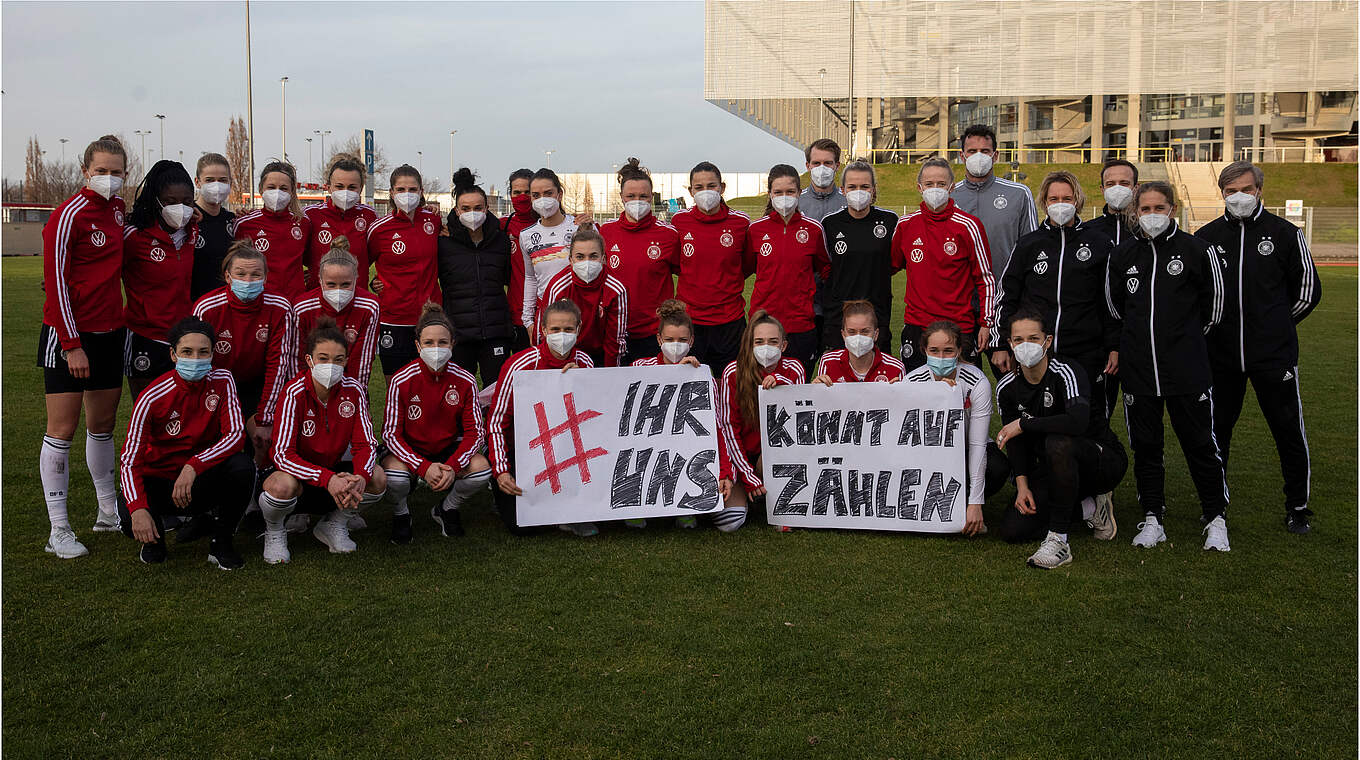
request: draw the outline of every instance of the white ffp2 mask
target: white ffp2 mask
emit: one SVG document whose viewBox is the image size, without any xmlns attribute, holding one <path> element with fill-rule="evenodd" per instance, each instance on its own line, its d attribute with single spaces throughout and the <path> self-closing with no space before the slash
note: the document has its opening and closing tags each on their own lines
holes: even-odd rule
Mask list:
<svg viewBox="0 0 1360 760">
<path fill-rule="evenodd" d="M 990 173 L 993 167 L 993 160 L 991 156 L 980 152 L 969 155 L 965 160 L 965 166 L 969 175 L 976 177 L 983 177 Z"/>
<path fill-rule="evenodd" d="M 576 343 L 577 337 L 575 333 L 561 332 L 547 334 L 544 339 L 546 343 L 555 355 L 561 356 L 565 356 L 572 350 Z"/>
</svg>

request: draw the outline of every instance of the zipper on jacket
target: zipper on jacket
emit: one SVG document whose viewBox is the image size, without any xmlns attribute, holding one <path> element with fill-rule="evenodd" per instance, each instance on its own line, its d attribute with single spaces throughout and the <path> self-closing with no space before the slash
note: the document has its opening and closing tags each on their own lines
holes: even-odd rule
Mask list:
<svg viewBox="0 0 1360 760">
<path fill-rule="evenodd" d="M 1156 345 L 1155 314 L 1155 284 L 1158 272 L 1157 261 L 1157 251 L 1154 239 L 1149 239 L 1149 244 L 1152 255 L 1152 268 L 1149 274 L 1149 314 L 1148 318 L 1149 332 L 1149 343 L 1154 381 L 1155 395 L 1161 397 L 1160 384 Z"/>
<path fill-rule="evenodd" d="M 1058 347 L 1060 328 L 1062 321 L 1062 271 L 1065 254 L 1065 246 L 1066 240 L 1065 227 L 1060 227 L 1060 248 L 1057 265 L 1057 285 L 1056 294 L 1057 310 L 1053 325 L 1054 335 L 1052 347 L 1052 353 L 1056 355 Z"/>
<path fill-rule="evenodd" d="M 1239 304 L 1239 355 L 1242 371 L 1245 372 L 1244 323 L 1243 282 L 1245 274 L 1244 268 L 1245 262 L 1245 220 L 1239 220 L 1240 224 L 1238 281 L 1237 285 Z"/>
</svg>

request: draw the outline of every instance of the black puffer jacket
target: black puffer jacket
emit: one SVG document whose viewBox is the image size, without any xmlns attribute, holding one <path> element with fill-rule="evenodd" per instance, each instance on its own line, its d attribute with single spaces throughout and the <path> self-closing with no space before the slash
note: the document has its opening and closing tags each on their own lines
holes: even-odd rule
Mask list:
<svg viewBox="0 0 1360 760">
<path fill-rule="evenodd" d="M 480 243 L 473 242 L 469 231 L 460 223 L 455 212 L 450 212 L 447 222 L 448 234 L 438 239 L 438 269 L 444 309 L 456 329 L 455 341 L 475 340 L 511 337 L 511 319 L 505 293 L 510 276 L 511 241 L 501 229 L 497 217 L 488 213 L 481 227 L 483 237 Z"/>
</svg>

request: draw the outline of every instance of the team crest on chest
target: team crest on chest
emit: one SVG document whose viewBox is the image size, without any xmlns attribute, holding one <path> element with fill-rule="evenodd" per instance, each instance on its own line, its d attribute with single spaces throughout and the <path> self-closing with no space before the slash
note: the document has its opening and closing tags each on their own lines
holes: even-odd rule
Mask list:
<svg viewBox="0 0 1360 760">
<path fill-rule="evenodd" d="M 1084 262 L 1089 260 L 1092 255 L 1091 249 L 1087 245 L 1083 245 L 1075 252 L 1075 257 L 1080 261 Z"/>
<path fill-rule="evenodd" d="M 201 235 L 195 235 L 195 248 L 200 249 L 204 248 L 206 244 L 206 239 Z"/>
<path fill-rule="evenodd" d="M 255 333 L 256 340 L 263 343 L 268 341 L 269 335 L 269 330 L 267 326 L 260 326 Z"/>
<path fill-rule="evenodd" d="M 150 359 L 144 354 L 140 354 L 133 360 L 133 365 L 137 371 L 145 371 L 150 368 Z"/>
<path fill-rule="evenodd" d="M 163 248 L 156 246 L 151 249 L 149 253 L 150 259 L 156 262 L 161 262 L 165 260 L 166 254 Z"/>
<path fill-rule="evenodd" d="M 105 234 L 103 231 L 96 229 L 90 234 L 90 242 L 96 247 L 103 247 L 107 241 Z"/>
<path fill-rule="evenodd" d="M 766 242 L 761 245 L 759 251 L 761 256 L 768 256 L 772 254 L 773 247 L 770 242 Z"/>
<path fill-rule="evenodd" d="M 269 240 L 261 234 L 261 236 L 256 238 L 253 242 L 253 244 L 256 250 L 262 252 L 267 252 L 270 246 Z"/>
<path fill-rule="evenodd" d="M 905 342 L 902 346 L 902 359 L 908 359 L 914 354 L 914 348 L 911 342 Z"/>
<path fill-rule="evenodd" d="M 1184 262 L 1180 259 L 1171 259 L 1167 264 L 1166 269 L 1167 273 L 1173 276 L 1180 275 L 1184 270 Z"/>
<path fill-rule="evenodd" d="M 620 256 L 616 254 L 612 254 L 609 259 L 609 264 L 612 269 L 616 269 L 620 267 L 621 261 Z"/>
<path fill-rule="evenodd" d="M 354 228 L 358 231 L 364 231 L 367 225 L 367 221 L 364 217 L 360 216 L 354 220 Z"/>
<path fill-rule="evenodd" d="M 207 394 L 204 400 L 204 404 L 206 409 L 211 412 L 216 410 L 220 401 L 220 397 L 216 392 Z"/>
<path fill-rule="evenodd" d="M 444 399 L 447 404 L 451 406 L 457 406 L 460 400 L 460 396 L 456 388 L 451 388 L 444 394 Z"/>
<path fill-rule="evenodd" d="M 682 248 L 682 252 L 685 257 L 691 257 L 694 255 L 695 251 L 694 245 L 691 243 L 685 243 Z"/>
<path fill-rule="evenodd" d="M 303 236 L 302 230 L 299 225 L 295 224 L 291 228 L 290 233 L 295 240 L 301 240 Z"/>
<path fill-rule="evenodd" d="M 331 231 L 327 229 L 324 229 L 319 231 L 317 239 L 321 244 L 329 244 L 332 239 L 332 235 Z"/>
<path fill-rule="evenodd" d="M 1257 248 L 1258 253 L 1262 255 L 1270 255 L 1275 250 L 1275 246 L 1272 240 L 1265 238 L 1258 243 Z"/>
<path fill-rule="evenodd" d="M 352 346 L 359 336 L 356 329 L 350 327 L 344 330 L 344 334 L 347 341 Z"/>
<path fill-rule="evenodd" d="M 661 255 L 661 247 L 654 243 L 647 247 L 647 256 L 654 260 L 659 259 Z"/>
<path fill-rule="evenodd" d="M 734 236 L 729 232 L 723 232 L 720 238 L 720 244 L 724 247 L 731 247 L 734 243 Z"/>
<path fill-rule="evenodd" d="M 423 225 L 423 230 L 426 235 L 433 235 L 435 231 L 434 225 L 430 221 L 426 221 Z"/>
<path fill-rule="evenodd" d="M 124 215 L 122 211 L 115 209 L 114 212 L 114 219 L 116 224 L 120 227 L 124 225 Z"/>
<path fill-rule="evenodd" d="M 956 243 L 952 238 L 946 240 L 943 245 L 943 251 L 948 255 L 956 255 L 958 248 Z"/>
<path fill-rule="evenodd" d="M 408 419 L 413 421 L 417 420 L 422 416 L 421 407 L 417 404 L 410 404 L 407 411 Z"/>
<path fill-rule="evenodd" d="M 910 256 L 911 260 L 915 263 L 919 263 L 923 261 L 924 257 L 924 251 L 919 248 L 915 248 L 911 251 Z"/>
<path fill-rule="evenodd" d="M 350 418 L 355 414 L 356 408 L 353 402 L 347 399 L 340 402 L 338 409 L 339 416 L 346 419 Z"/>
<path fill-rule="evenodd" d="M 394 240 L 391 244 L 391 252 L 396 255 L 403 254 L 406 250 L 406 244 L 401 240 Z"/>
<path fill-rule="evenodd" d="M 1053 406 L 1054 402 L 1054 398 L 1051 392 L 1045 389 L 1043 396 L 1043 403 L 1046 408 Z"/>
<path fill-rule="evenodd" d="M 1008 203 L 1007 199 L 1003 195 L 999 195 L 993 199 L 993 203 L 994 207 L 999 210 L 1007 207 Z"/>
<path fill-rule="evenodd" d="M 875 381 L 877 382 L 881 382 L 885 383 L 889 381 L 888 377 L 885 375 L 879 375 Z"/>
<path fill-rule="evenodd" d="M 301 432 L 304 437 L 313 437 L 316 431 L 316 426 L 314 420 L 309 419 L 304 421 L 301 427 Z"/>
<path fill-rule="evenodd" d="M 809 239 L 809 235 L 807 229 L 799 229 L 796 234 L 795 237 L 798 243 L 803 244 L 807 243 Z"/>
<path fill-rule="evenodd" d="M 379 339 L 380 346 L 384 348 L 391 348 L 394 344 L 394 340 L 392 334 L 384 332 Z"/>
<path fill-rule="evenodd" d="M 875 237 L 881 239 L 886 237 L 887 233 L 887 228 L 883 223 L 878 222 L 873 229 L 873 233 Z"/>
</svg>

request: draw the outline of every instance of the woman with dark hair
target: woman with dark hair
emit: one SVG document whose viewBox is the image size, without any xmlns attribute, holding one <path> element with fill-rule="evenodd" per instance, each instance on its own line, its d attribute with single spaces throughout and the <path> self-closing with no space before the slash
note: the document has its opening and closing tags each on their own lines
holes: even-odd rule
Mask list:
<svg viewBox="0 0 1360 760">
<path fill-rule="evenodd" d="M 307 362 L 301 373 L 286 385 L 278 401 L 272 459 L 277 469 L 264 481 L 258 502 L 266 525 L 263 555 L 267 563 L 276 564 L 290 561 L 285 522 L 294 511 L 324 515 L 312 531 L 331 553 L 349 553 L 358 549 L 348 534 L 350 522 L 362 509 L 381 500 L 387 488 L 383 470 L 377 466 L 377 445 L 369 415 L 366 389 L 345 373 L 348 341 L 332 320 L 322 319 L 307 339 Z"/>
<path fill-rule="evenodd" d="M 511 281 L 512 250 L 510 237 L 503 231 L 501 221 L 489 211 L 486 192 L 478 186 L 471 170 L 462 167 L 453 176 L 453 208 L 447 217 L 447 233 L 438 239 L 438 264 L 444 311 L 454 327 L 453 361 L 475 376 L 479 368 L 484 382 L 490 382 L 499 375 L 501 366 L 513 352 L 513 318 L 504 294 L 507 283 Z"/>
<path fill-rule="evenodd" d="M 521 322 L 528 330 L 531 343 L 537 341 L 537 315 L 539 304 L 545 297 L 551 279 L 568 266 L 569 246 L 579 226 L 589 221 L 581 217 L 569 218 L 564 212 L 561 204 L 563 189 L 559 178 L 551 169 L 543 168 L 533 174 L 530 185 L 530 194 L 533 210 L 539 217 L 538 221 L 520 232 L 519 245 L 524 271 L 523 302 L 521 306 Z"/>
<path fill-rule="evenodd" d="M 629 294 L 630 307 L 627 330 L 628 361 L 650 355 L 657 331 L 656 308 L 674 295 L 674 276 L 679 270 L 679 233 L 673 226 L 658 221 L 653 211 L 653 184 L 650 174 L 636 158 L 629 158 L 617 173 L 623 210 L 618 218 L 601 224 L 598 230 L 605 240 L 606 270 L 621 282 Z"/>
<path fill-rule="evenodd" d="M 438 276 L 438 239 L 442 226 L 440 215 L 425 206 L 422 176 L 415 168 L 404 164 L 391 172 L 389 187 L 393 210 L 369 226 L 366 249 L 376 271 L 370 289 L 379 296 L 381 319 L 378 349 L 384 375 L 389 377 L 416 358 L 415 326 L 420 317 L 422 305 L 428 302 L 440 303 L 441 297 Z"/>
<path fill-rule="evenodd" d="M 802 384 L 806 381 L 802 363 L 783 354 L 788 345 L 784 328 L 777 318 L 760 309 L 753 313 L 744 333 L 738 358 L 726 366 L 721 378 L 717 403 L 721 443 L 726 449 L 727 466 L 720 474 L 720 489 L 725 499 L 725 508 L 713 516 L 714 524 L 723 532 L 735 531 L 747 521 L 747 499 L 761 497 L 766 493 L 762 477 L 760 420 L 758 410 L 758 391 L 782 385 Z"/>
<path fill-rule="evenodd" d="M 164 160 L 157 162 L 145 176 L 127 220 L 124 236 L 122 278 L 126 297 L 125 320 L 128 328 L 124 354 L 124 368 L 132 398 L 136 399 L 153 379 L 166 373 L 173 363 L 166 339 L 170 327 L 190 313 L 190 292 L 197 236 L 192 179 L 179 163 Z"/>
<path fill-rule="evenodd" d="M 750 220 L 747 215 L 728 207 L 723 199 L 726 188 L 719 167 L 705 160 L 691 169 L 689 191 L 696 205 L 674 215 L 671 221 L 680 234 L 679 276 L 675 296 L 686 304 L 694 322 L 695 336 L 693 352 L 700 362 L 708 365 L 716 375 L 737 357 L 746 324 L 744 291 L 746 278 L 753 272 L 745 268 L 745 254 Z"/>
<path fill-rule="evenodd" d="M 212 366 L 217 332 L 209 323 L 189 316 L 172 327 L 167 336 L 173 369 L 156 379 L 135 402 L 122 455 L 120 477 L 125 502 L 119 506 L 123 533 L 141 542 L 140 557 L 145 564 L 163 563 L 167 556 L 163 520 L 168 516 L 203 515 L 213 524 L 208 561 L 223 570 L 235 570 L 245 563 L 232 544 L 232 536 L 247 504 L 254 483 L 255 467 L 243 452 L 244 426 L 232 373 Z"/>
<path fill-rule="evenodd" d="M 506 182 L 513 211 L 500 220 L 501 229 L 509 239 L 511 254 L 510 271 L 506 293 L 506 298 L 512 319 L 513 349 L 517 352 L 529 346 L 528 332 L 523 323 L 523 313 L 525 277 L 525 262 L 519 247 L 519 233 L 537 222 L 538 216 L 533 209 L 530 188 L 533 172 L 525 167 L 512 172 Z"/>
<path fill-rule="evenodd" d="M 231 170 L 226 157 L 218 153 L 205 153 L 198 159 L 194 180 L 199 197 L 195 205 L 200 214 L 197 240 L 195 244 L 193 278 L 190 293 L 193 301 L 222 285 L 221 263 L 232 240 L 229 227 L 236 215 L 223 205 L 232 197 Z"/>
<path fill-rule="evenodd" d="M 273 160 L 262 169 L 259 179 L 260 193 L 264 207 L 238 216 L 229 228 L 235 240 L 247 240 L 259 251 L 265 254 L 271 276 L 271 287 L 291 302 L 305 291 L 303 266 L 311 230 L 310 223 L 302 213 L 296 196 L 297 188 L 296 170 L 290 163 Z"/>
<path fill-rule="evenodd" d="M 51 529 L 45 550 L 65 560 L 89 553 L 76 537 L 67 512 L 70 448 L 83 408 L 87 430 L 86 459 L 99 505 L 94 532 L 116 532 L 119 528 L 116 481 L 117 454 L 112 433 L 122 388 L 121 353 L 124 348 L 124 311 L 119 276 L 123 260 L 124 202 L 118 195 L 126 173 L 126 154 L 120 141 L 110 134 L 91 143 L 84 152 L 80 167 L 87 185 L 53 211 L 43 230 L 43 280 L 44 300 L 37 364 L 44 369 L 46 429 L 39 455 L 39 468 Z"/>
<path fill-rule="evenodd" d="M 788 354 L 803 364 L 805 374 L 812 373 L 817 357 L 818 337 L 814 318 L 815 276 L 829 277 L 831 269 L 820 223 L 801 214 L 798 209 L 801 180 L 796 168 L 786 164 L 779 164 L 771 168 L 768 178 L 768 201 L 765 216 L 750 225 L 747 236 L 745 269 L 755 272 L 756 279 L 750 302 L 750 311 L 764 310 L 779 320 L 787 332 Z"/>
<path fill-rule="evenodd" d="M 349 154 L 342 153 L 334 155 L 326 168 L 324 188 L 328 197 L 321 203 L 310 205 L 302 211 L 309 222 L 311 233 L 307 239 L 307 281 L 309 286 L 316 286 L 319 281 L 319 263 L 332 249 L 332 242 L 343 237 L 348 241 L 348 253 L 355 258 L 360 283 L 367 283 L 370 263 L 367 251 L 367 230 L 378 219 L 375 210 L 370 206 L 361 202 L 365 179 L 365 166 L 358 158 Z"/>
</svg>

